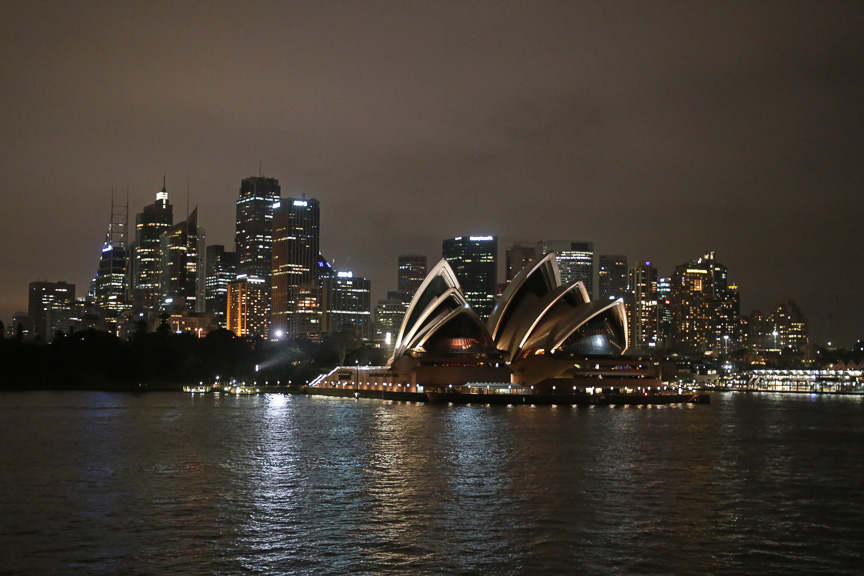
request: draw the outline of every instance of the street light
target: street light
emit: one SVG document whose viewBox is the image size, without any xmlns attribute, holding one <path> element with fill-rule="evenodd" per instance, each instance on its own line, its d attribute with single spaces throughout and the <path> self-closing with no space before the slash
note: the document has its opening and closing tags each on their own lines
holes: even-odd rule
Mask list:
<svg viewBox="0 0 864 576">
<path fill-rule="evenodd" d="M 724 355 L 728 355 L 728 344 L 729 336 L 730 335 L 726 334 L 722 337 L 724 338 Z"/>
</svg>

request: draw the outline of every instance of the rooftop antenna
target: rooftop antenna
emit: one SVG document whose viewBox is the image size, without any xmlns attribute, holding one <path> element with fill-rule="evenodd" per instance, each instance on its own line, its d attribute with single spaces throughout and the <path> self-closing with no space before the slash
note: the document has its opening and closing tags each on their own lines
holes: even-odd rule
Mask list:
<svg viewBox="0 0 864 576">
<path fill-rule="evenodd" d="M 187 222 L 189 217 L 190 211 L 190 178 L 191 177 L 187 176 Z"/>
</svg>

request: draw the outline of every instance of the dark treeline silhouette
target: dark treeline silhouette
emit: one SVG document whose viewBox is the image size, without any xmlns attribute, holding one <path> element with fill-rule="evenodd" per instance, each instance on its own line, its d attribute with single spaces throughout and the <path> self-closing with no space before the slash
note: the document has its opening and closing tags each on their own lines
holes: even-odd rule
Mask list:
<svg viewBox="0 0 864 576">
<path fill-rule="evenodd" d="M 96 330 L 81 331 L 70 334 L 58 333 L 50 344 L 24 341 L 19 338 L 0 339 L 0 389 L 175 389 L 184 384 L 233 380 L 260 385 L 302 385 L 339 364 L 381 364 L 386 361 L 380 350 L 367 347 L 349 332 L 326 337 L 319 343 L 308 341 L 271 342 L 260 339 L 243 339 L 224 329 L 212 331 L 200 339 L 188 333 L 171 333 L 164 324 L 155 332 L 146 332 L 142 327 L 126 342 L 109 333 Z"/>
</svg>

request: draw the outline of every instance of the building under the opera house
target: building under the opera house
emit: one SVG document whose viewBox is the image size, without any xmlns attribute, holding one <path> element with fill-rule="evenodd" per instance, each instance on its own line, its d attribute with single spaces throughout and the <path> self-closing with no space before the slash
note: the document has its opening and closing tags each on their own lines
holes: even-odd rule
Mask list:
<svg viewBox="0 0 864 576">
<path fill-rule="evenodd" d="M 367 367 L 339 367 L 310 384 L 321 387 L 414 392 L 455 390 L 476 393 L 514 391 L 555 394 L 582 393 L 596 389 L 631 389 L 657 382 L 650 368 L 641 359 L 622 356 L 628 345 L 626 312 L 622 301 L 591 301 L 582 282 L 562 284 L 555 254 L 551 252 L 521 271 L 505 289 L 485 323 L 469 306 L 452 269 L 443 259 L 431 270 L 411 301 L 398 334 L 393 355 L 387 366 Z"/>
</svg>

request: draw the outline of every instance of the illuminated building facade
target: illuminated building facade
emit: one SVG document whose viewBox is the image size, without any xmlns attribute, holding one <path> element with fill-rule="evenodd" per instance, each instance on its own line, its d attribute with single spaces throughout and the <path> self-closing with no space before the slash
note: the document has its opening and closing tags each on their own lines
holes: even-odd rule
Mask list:
<svg viewBox="0 0 864 576">
<path fill-rule="evenodd" d="M 215 324 L 223 328 L 227 327 L 227 302 L 228 284 L 237 278 L 237 258 L 235 252 L 226 251 L 224 245 L 209 245 L 206 250 L 205 306 L 205 311 L 210 314 Z"/>
<path fill-rule="evenodd" d="M 239 196 L 236 205 L 235 251 L 237 255 L 237 274 L 266 279 L 270 278 L 272 270 L 273 228 L 274 206 L 280 202 L 281 188 L 276 178 L 260 176 L 245 178 L 241 182 Z"/>
<path fill-rule="evenodd" d="M 204 254 L 205 236 L 204 229 L 198 226 L 197 207 L 185 221 L 179 223 L 166 230 L 160 238 L 161 273 L 160 282 L 161 305 L 164 310 L 184 310 L 197 313 L 205 312 L 205 277 Z"/>
<path fill-rule="evenodd" d="M 574 282 L 582 282 L 588 293 L 589 297 L 593 299 L 594 289 L 594 247 L 592 241 L 547 241 L 540 243 L 541 248 L 540 253 L 545 254 L 549 252 L 556 252 L 562 282 L 566 284 Z"/>
<path fill-rule="evenodd" d="M 136 215 L 135 241 L 132 252 L 131 280 L 129 284 L 132 292 L 133 307 L 138 310 L 155 310 L 160 307 L 162 263 L 160 241 L 162 234 L 173 225 L 173 207 L 169 202 L 163 178 L 163 187 L 156 195 L 156 199 L 154 203 L 145 207 L 142 212 Z"/>
<path fill-rule="evenodd" d="M 707 352 L 721 353 L 729 347 L 728 339 L 724 338 L 731 326 L 724 327 L 726 323 L 732 322 L 730 313 L 724 312 L 728 308 L 734 310 L 735 306 L 733 302 L 736 296 L 729 293 L 726 267 L 716 261 L 714 252 L 710 252 L 700 258 L 676 267 L 672 277 L 670 299 L 672 318 L 672 346 L 678 352 L 688 354 L 701 354 Z"/>
<path fill-rule="evenodd" d="M 104 311 L 107 320 L 116 323 L 123 311 L 129 308 L 127 283 L 128 273 L 128 246 L 127 242 L 128 214 L 128 205 L 118 205 L 114 203 L 112 197 L 112 214 L 101 252 L 97 272 L 92 283 L 92 297 L 97 306 Z"/>
<path fill-rule="evenodd" d="M 33 337 L 50 342 L 58 331 L 67 333 L 74 324 L 75 306 L 75 285 L 64 282 L 35 281 L 28 285 L 28 315 L 33 327 Z"/>
<path fill-rule="evenodd" d="M 373 342 L 380 348 L 392 353 L 398 331 L 410 303 L 410 298 L 405 298 L 400 291 L 388 292 L 388 298 L 379 300 L 375 308 L 373 324 Z"/>
<path fill-rule="evenodd" d="M 307 300 L 320 298 L 320 294 L 316 294 L 322 269 L 327 267 L 320 260 L 320 212 L 319 201 L 313 198 L 287 198 L 276 204 L 274 214 L 272 272 L 272 288 L 271 331 L 274 338 L 296 339 L 301 338 L 317 338 L 315 322 L 318 318 L 317 331 L 320 335 L 320 299 L 316 305 Z"/>
<path fill-rule="evenodd" d="M 227 291 L 228 306 L 227 304 L 226 327 L 236 335 L 242 337 L 255 337 L 266 338 L 268 333 L 268 326 L 263 312 L 266 308 L 269 296 L 265 280 L 258 278 L 241 278 L 228 284 Z"/>
<path fill-rule="evenodd" d="M 625 298 L 628 292 L 628 264 L 627 257 L 623 255 L 599 255 L 598 260 L 598 287 L 599 299 L 604 300 L 614 300 Z"/>
<path fill-rule="evenodd" d="M 442 246 L 442 257 L 448 262 L 459 281 L 468 304 L 472 307 L 479 317 L 486 318 L 490 315 L 494 306 L 497 289 L 497 266 L 498 238 L 494 236 L 472 236 L 470 237 L 458 237 L 444 240 Z"/>
<path fill-rule="evenodd" d="M 397 281 L 398 291 L 404 294 L 410 299 L 422 283 L 427 275 L 427 259 L 425 255 L 400 255 L 398 258 L 398 272 Z"/>
<path fill-rule="evenodd" d="M 643 264 L 637 265 L 630 269 L 629 276 L 629 281 L 632 292 L 632 313 L 630 319 L 630 342 L 633 347 L 642 349 L 653 348 L 658 345 L 658 273 L 656 268 L 647 261 Z"/>
<path fill-rule="evenodd" d="M 806 318 L 794 301 L 783 301 L 778 304 L 772 313 L 768 316 L 766 324 L 770 329 L 771 341 L 774 349 L 780 349 L 791 348 L 798 351 L 808 342 Z"/>
<path fill-rule="evenodd" d="M 332 334 L 342 332 L 349 328 L 353 331 L 356 336 L 367 342 L 372 338 L 371 295 L 371 281 L 361 277 L 354 277 L 351 271 L 339 271 L 334 275 L 321 279 L 322 332 Z"/>
</svg>

